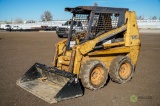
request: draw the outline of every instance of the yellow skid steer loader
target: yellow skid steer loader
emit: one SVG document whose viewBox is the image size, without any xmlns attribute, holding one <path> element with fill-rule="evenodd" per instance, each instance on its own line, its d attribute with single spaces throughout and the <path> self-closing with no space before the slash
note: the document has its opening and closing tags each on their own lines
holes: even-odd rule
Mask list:
<svg viewBox="0 0 160 106">
<path fill-rule="evenodd" d="M 78 97 L 83 95 L 83 87 L 93 90 L 101 89 L 106 83 L 109 77 L 113 81 L 119 83 L 124 83 L 128 82 L 132 78 L 135 68 L 140 48 L 140 40 L 138 28 L 136 18 L 135 12 L 130 11 L 126 8 L 113 8 L 109 7 L 87 6 L 79 6 L 74 8 L 65 8 L 65 12 L 66 11 L 73 13 L 71 21 L 71 25 L 69 30 L 68 39 L 63 40 L 56 44 L 56 49 L 53 61 L 51 66 L 49 67 L 43 64 L 36 63 L 17 81 L 17 85 L 18 85 L 28 91 L 42 99 L 50 103 L 55 103 L 67 99 Z M 74 25 L 75 21 L 77 23 Z"/>
</svg>

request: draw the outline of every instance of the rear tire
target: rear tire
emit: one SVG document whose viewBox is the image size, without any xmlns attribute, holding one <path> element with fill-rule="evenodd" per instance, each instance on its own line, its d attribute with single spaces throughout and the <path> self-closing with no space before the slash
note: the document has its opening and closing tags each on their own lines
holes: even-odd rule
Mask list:
<svg viewBox="0 0 160 106">
<path fill-rule="evenodd" d="M 131 61 L 131 59 L 126 56 L 119 56 L 115 58 L 114 58 L 112 62 L 111 63 L 109 73 L 111 80 L 113 81 L 122 84 L 120 83 L 125 83 L 131 80 L 132 77 L 134 72 L 134 67 Z"/>
<path fill-rule="evenodd" d="M 80 75 L 81 81 L 84 87 L 92 90 L 96 90 L 101 88 L 105 85 L 108 78 L 108 70 L 105 64 L 102 62 L 98 60 L 88 60 L 90 61 L 86 61 L 86 63 L 84 63 L 81 67 Z"/>
</svg>

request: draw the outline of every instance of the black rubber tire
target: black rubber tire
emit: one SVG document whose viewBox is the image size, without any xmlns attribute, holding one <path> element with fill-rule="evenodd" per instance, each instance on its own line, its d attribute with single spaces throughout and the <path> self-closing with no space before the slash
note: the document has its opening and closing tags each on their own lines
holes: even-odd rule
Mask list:
<svg viewBox="0 0 160 106">
<path fill-rule="evenodd" d="M 58 35 L 59 38 L 63 38 L 63 36 Z"/>
<path fill-rule="evenodd" d="M 125 83 L 131 80 L 132 77 L 134 72 L 134 65 L 132 63 L 131 59 L 126 56 L 119 56 L 115 58 L 114 58 L 112 62 L 111 63 L 109 71 L 109 74 L 112 81 L 116 82 L 122 84 L 120 83 Z M 123 64 L 126 63 L 129 65 L 130 65 L 130 69 L 131 71 L 129 75 L 126 79 L 121 78 L 119 74 L 119 70 L 122 64 Z"/>
<path fill-rule="evenodd" d="M 85 63 L 81 66 L 80 75 L 81 81 L 84 87 L 92 90 L 96 90 L 101 88 L 105 85 L 108 78 L 108 69 L 104 63 L 98 60 L 87 60 L 89 61 L 85 61 L 87 62 Z M 92 71 L 96 68 L 94 67 L 98 67 L 97 66 L 102 68 L 100 69 L 102 69 L 104 73 L 103 72 L 103 77 L 102 82 L 98 85 L 94 85 L 91 81 L 91 75 Z"/>
</svg>

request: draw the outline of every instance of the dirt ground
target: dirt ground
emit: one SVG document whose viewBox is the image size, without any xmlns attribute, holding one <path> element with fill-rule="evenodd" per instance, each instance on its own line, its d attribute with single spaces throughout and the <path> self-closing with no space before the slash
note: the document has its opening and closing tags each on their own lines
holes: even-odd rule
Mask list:
<svg viewBox="0 0 160 106">
<path fill-rule="evenodd" d="M 132 80 L 125 84 L 118 84 L 111 81 L 102 89 L 96 91 L 92 91 L 85 89 L 84 96 L 77 98 L 64 101 L 60 102 L 56 104 L 50 104 L 42 100 L 28 92 L 16 85 L 16 80 L 20 78 L 35 62 L 40 62 L 50 66 L 51 61 L 52 61 L 55 48 L 54 44 L 61 40 L 54 32 L 0 32 L 0 106 L 15 106 L 13 105 L 22 106 L 80 106 L 137 106 L 160 106 L 160 67 L 159 69 L 160 61 L 160 33 L 150 33 L 146 32 L 140 33 L 141 37 L 141 49 L 136 69 Z"/>
</svg>

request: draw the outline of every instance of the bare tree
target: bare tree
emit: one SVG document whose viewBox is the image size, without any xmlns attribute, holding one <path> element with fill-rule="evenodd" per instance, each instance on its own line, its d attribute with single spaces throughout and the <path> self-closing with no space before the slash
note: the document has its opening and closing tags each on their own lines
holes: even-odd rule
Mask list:
<svg viewBox="0 0 160 106">
<path fill-rule="evenodd" d="M 136 18 L 139 20 L 144 20 L 144 16 L 141 16 L 141 15 Z"/>
<path fill-rule="evenodd" d="M 157 18 L 158 17 L 154 16 L 153 15 L 152 20 L 157 20 Z"/>
<path fill-rule="evenodd" d="M 48 10 L 44 12 L 41 16 L 42 21 L 52 21 L 52 17 L 53 17 L 50 11 L 48 11 Z"/>
<path fill-rule="evenodd" d="M 23 20 L 20 18 L 16 18 L 14 22 L 14 23 L 18 24 L 23 23 Z"/>
<path fill-rule="evenodd" d="M 94 6 L 98 6 L 98 5 L 95 1 Z"/>
<path fill-rule="evenodd" d="M 149 20 L 152 20 L 152 17 L 150 15 Z"/>
<path fill-rule="evenodd" d="M 137 16 L 136 19 L 139 20 L 139 16 Z"/>
</svg>

